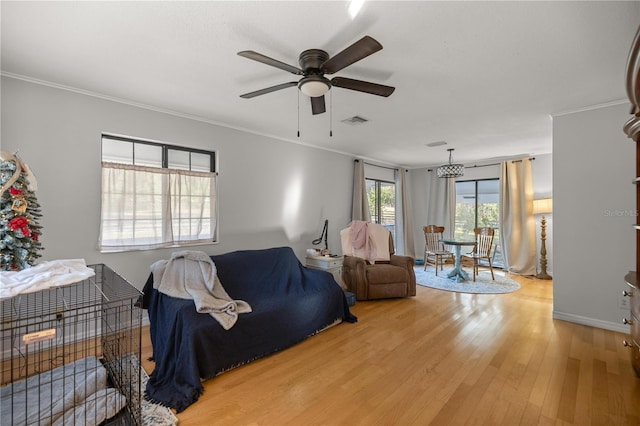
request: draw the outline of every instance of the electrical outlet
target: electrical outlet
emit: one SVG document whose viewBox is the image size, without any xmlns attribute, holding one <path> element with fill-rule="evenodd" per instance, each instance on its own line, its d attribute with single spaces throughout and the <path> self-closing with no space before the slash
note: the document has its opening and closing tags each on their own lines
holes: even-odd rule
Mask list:
<svg viewBox="0 0 640 426">
<path fill-rule="evenodd" d="M 630 306 L 629 301 L 629 296 L 625 296 L 621 294 L 618 297 L 618 306 L 621 310 L 622 309 L 628 310 Z"/>
</svg>

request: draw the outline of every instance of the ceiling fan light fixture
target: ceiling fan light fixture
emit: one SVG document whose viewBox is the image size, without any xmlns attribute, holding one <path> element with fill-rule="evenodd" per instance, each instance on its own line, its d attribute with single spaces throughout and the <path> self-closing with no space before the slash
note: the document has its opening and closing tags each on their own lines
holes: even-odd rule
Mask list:
<svg viewBox="0 0 640 426">
<path fill-rule="evenodd" d="M 438 178 L 455 178 L 460 177 L 464 175 L 464 164 L 452 164 L 452 155 L 453 147 L 446 150 L 449 151 L 449 163 L 444 165 L 439 166 L 436 170 Z"/>
<path fill-rule="evenodd" d="M 390 86 L 338 76 L 330 80 L 324 76 L 334 74 L 355 63 L 379 51 L 383 48 L 379 42 L 367 35 L 331 57 L 326 51 L 319 49 L 308 49 L 301 52 L 298 59 L 299 67 L 293 66 L 251 50 L 239 51 L 238 55 L 279 69 L 303 77 L 298 81 L 291 81 L 240 95 L 241 98 L 247 99 L 252 98 L 291 87 L 297 86 L 302 93 L 310 98 L 311 110 L 313 115 L 326 113 L 325 94 L 334 87 L 385 97 L 390 96 L 396 88 Z"/>
<path fill-rule="evenodd" d="M 330 88 L 330 84 L 327 79 L 320 76 L 315 75 L 311 75 L 304 78 L 300 80 L 299 84 L 299 88 L 302 93 L 310 97 L 319 97 L 324 95 Z"/>
</svg>

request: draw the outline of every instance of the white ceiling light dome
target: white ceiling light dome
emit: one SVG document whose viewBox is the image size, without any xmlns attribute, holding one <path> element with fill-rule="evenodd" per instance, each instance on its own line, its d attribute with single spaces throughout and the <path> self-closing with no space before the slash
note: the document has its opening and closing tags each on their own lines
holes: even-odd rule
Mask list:
<svg viewBox="0 0 640 426">
<path fill-rule="evenodd" d="M 323 95 L 330 90 L 331 85 L 328 79 L 318 75 L 310 75 L 300 80 L 299 84 L 299 88 L 302 93 L 310 97 L 319 97 Z"/>
</svg>

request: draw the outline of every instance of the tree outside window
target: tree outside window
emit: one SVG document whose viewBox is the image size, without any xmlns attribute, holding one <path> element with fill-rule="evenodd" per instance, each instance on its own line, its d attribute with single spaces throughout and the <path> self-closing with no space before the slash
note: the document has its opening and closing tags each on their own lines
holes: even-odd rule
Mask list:
<svg viewBox="0 0 640 426">
<path fill-rule="evenodd" d="M 371 218 L 371 222 L 383 225 L 390 230 L 395 241 L 395 230 L 396 218 L 395 213 L 396 199 L 395 194 L 396 192 L 395 183 L 376 179 L 366 179 L 366 185 L 368 202 Z"/>
<path fill-rule="evenodd" d="M 474 228 L 481 227 L 491 227 L 495 229 L 494 244 L 492 250 L 495 254 L 494 261 L 494 265 L 501 266 L 503 261 L 500 253 L 499 246 L 499 179 L 486 179 L 480 180 L 460 181 L 456 182 L 456 205 L 455 228 L 455 238 L 462 240 L 474 240 Z"/>
</svg>

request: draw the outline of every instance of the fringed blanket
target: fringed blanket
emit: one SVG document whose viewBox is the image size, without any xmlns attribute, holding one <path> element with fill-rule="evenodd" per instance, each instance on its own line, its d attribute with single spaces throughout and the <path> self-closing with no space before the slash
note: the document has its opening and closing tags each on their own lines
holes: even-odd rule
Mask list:
<svg viewBox="0 0 640 426">
<path fill-rule="evenodd" d="M 217 274 L 231 299 L 248 301 L 252 308 L 252 312 L 240 315 L 234 327 L 226 331 L 211 315 L 196 312 L 193 301 L 168 296 L 153 289 L 153 277 L 149 277 L 145 286 L 143 304 L 148 310 L 155 368 L 150 377 L 146 391 L 150 400 L 173 408 L 180 412 L 196 401 L 203 390 L 201 380 L 208 379 L 233 368 L 291 346 L 337 322 L 358 320 L 350 313 L 343 291 L 329 272 L 309 269 L 301 265 L 290 247 L 261 250 L 239 251 L 211 257 L 217 267 Z"/>
</svg>

